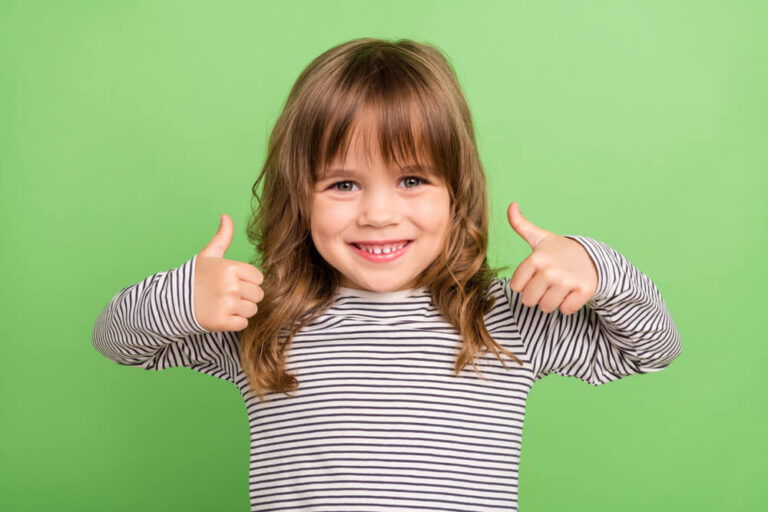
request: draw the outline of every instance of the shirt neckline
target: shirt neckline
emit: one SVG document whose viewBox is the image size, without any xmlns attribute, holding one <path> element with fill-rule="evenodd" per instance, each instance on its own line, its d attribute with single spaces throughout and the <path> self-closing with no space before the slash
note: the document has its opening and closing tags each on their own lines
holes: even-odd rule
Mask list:
<svg viewBox="0 0 768 512">
<path fill-rule="evenodd" d="M 337 296 L 346 297 L 356 297 L 365 299 L 372 302 L 390 302 L 404 299 L 415 296 L 420 296 L 428 292 L 427 287 L 405 289 L 387 292 L 378 292 L 366 290 L 360 290 L 339 286 L 337 289 Z"/>
</svg>

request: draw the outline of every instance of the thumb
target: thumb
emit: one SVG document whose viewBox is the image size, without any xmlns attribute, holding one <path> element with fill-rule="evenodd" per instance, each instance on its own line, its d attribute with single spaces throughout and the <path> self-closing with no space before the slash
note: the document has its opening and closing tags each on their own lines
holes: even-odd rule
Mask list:
<svg viewBox="0 0 768 512">
<path fill-rule="evenodd" d="M 552 233 L 537 226 L 525 218 L 520 211 L 518 202 L 514 202 L 509 205 L 507 212 L 508 220 L 511 226 L 533 249 L 547 236 Z"/>
<path fill-rule="evenodd" d="M 233 222 L 229 216 L 223 213 L 220 217 L 220 224 L 217 232 L 205 247 L 205 248 L 200 251 L 199 256 L 216 257 L 222 258 L 231 243 L 233 235 Z"/>
</svg>

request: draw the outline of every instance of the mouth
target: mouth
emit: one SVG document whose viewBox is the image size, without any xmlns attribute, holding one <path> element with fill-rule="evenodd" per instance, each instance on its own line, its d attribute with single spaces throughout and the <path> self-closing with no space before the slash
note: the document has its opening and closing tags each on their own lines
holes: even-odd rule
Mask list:
<svg viewBox="0 0 768 512">
<path fill-rule="evenodd" d="M 406 252 L 412 243 L 412 240 L 390 240 L 386 241 L 381 241 L 351 242 L 349 244 L 357 254 L 370 261 L 379 262 L 388 262 L 400 257 Z"/>
</svg>

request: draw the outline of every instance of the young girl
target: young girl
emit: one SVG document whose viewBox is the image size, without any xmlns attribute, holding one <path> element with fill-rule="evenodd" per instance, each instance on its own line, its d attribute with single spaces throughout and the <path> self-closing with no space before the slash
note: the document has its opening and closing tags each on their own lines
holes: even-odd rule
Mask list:
<svg viewBox="0 0 768 512">
<path fill-rule="evenodd" d="M 596 386 L 627 376 L 663 370 L 682 350 L 678 331 L 655 284 L 614 249 L 590 237 L 554 235 L 525 219 L 514 202 L 507 211 L 511 228 L 531 245 L 532 251 L 509 278 L 498 278 L 486 261 L 488 214 L 486 182 L 476 146 L 470 113 L 451 66 L 436 48 L 408 40 L 355 39 L 333 48 L 316 58 L 299 76 L 271 135 L 266 162 L 252 190 L 259 203 L 246 229 L 261 258 L 248 264 L 223 258 L 234 233 L 231 219 L 223 214 L 218 232 L 202 250 L 179 267 L 152 275 L 116 294 L 98 317 L 93 334 L 94 347 L 115 363 L 155 370 L 183 366 L 233 382 L 246 400 L 251 435 L 250 500 L 253 511 L 322 510 L 327 511 L 420 510 L 485 511 L 517 509 L 518 468 L 526 398 L 534 382 L 551 373 L 575 377 Z"/>
</svg>

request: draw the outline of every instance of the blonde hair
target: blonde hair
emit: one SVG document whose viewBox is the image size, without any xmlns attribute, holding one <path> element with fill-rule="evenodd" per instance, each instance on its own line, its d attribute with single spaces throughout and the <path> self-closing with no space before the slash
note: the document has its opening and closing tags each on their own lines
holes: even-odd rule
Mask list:
<svg viewBox="0 0 768 512">
<path fill-rule="evenodd" d="M 346 153 L 355 123 L 365 109 L 374 113 L 379 148 L 386 164 L 401 166 L 405 159 L 429 159 L 446 184 L 450 194 L 451 226 L 443 252 L 420 275 L 414 287 L 427 287 L 438 311 L 457 329 L 463 341 L 455 363 L 456 376 L 470 362 L 479 375 L 474 359 L 481 352 L 493 351 L 507 370 L 499 350 L 522 365 L 517 357 L 495 341 L 487 331 L 483 318 L 495 301 L 488 294 L 489 284 L 499 270 L 489 268 L 486 257 L 488 237 L 488 205 L 485 174 L 478 155 L 470 112 L 452 68 L 440 51 L 432 46 L 405 39 L 394 41 L 361 37 L 335 46 L 315 58 L 299 75 L 270 136 L 265 164 L 251 190 L 259 206 L 251 209 L 246 233 L 260 256 L 250 262 L 262 271 L 264 296 L 255 315 L 240 334 L 240 359 L 251 388 L 262 401 L 266 392 L 282 392 L 287 395 L 298 388 L 298 380 L 286 371 L 285 353 L 295 334 L 332 305 L 339 283 L 339 273 L 322 258 L 314 246 L 310 231 L 310 209 L 313 187 L 321 170 L 331 164 L 340 151 Z"/>
</svg>

